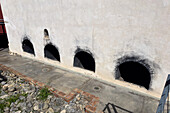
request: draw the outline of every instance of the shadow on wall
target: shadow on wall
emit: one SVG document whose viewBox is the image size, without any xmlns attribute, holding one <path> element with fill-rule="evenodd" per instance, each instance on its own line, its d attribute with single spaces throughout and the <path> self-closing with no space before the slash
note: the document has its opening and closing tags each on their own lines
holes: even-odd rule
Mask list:
<svg viewBox="0 0 170 113">
<path fill-rule="evenodd" d="M 0 48 L 8 48 L 8 39 L 6 34 L 2 34 L 4 35 L 0 35 Z"/>
<path fill-rule="evenodd" d="M 83 51 L 79 51 L 75 54 L 74 59 L 74 61 L 73 66 L 85 69 L 95 72 L 95 61 L 93 57 L 92 58 L 92 54 L 88 54 L 90 53 Z"/>
<path fill-rule="evenodd" d="M 23 51 L 34 55 L 35 56 L 34 48 L 32 43 L 31 43 L 29 39 L 24 39 L 24 42 L 23 40 L 22 45 Z"/>
<path fill-rule="evenodd" d="M 60 61 L 60 57 L 59 52 L 57 48 L 51 44 L 47 44 L 44 49 L 44 57 L 54 60 L 61 62 Z"/>
</svg>

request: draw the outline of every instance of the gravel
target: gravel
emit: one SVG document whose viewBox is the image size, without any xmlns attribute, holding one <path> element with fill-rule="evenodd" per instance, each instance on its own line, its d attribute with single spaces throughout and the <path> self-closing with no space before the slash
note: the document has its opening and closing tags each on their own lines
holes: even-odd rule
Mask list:
<svg viewBox="0 0 170 113">
<path fill-rule="evenodd" d="M 77 94 L 75 98 L 68 103 L 64 100 L 62 98 L 56 97 L 52 94 L 49 94 L 47 98 L 43 100 L 41 100 L 37 97 L 40 95 L 40 91 L 41 91 L 40 87 L 28 82 L 23 80 L 23 79 L 10 72 L 6 71 L 2 71 L 0 70 L 0 95 L 0 113 L 2 112 L 7 113 L 55 113 L 53 112 L 62 113 L 84 113 L 84 109 L 87 102 L 83 96 L 84 95 Z"/>
</svg>

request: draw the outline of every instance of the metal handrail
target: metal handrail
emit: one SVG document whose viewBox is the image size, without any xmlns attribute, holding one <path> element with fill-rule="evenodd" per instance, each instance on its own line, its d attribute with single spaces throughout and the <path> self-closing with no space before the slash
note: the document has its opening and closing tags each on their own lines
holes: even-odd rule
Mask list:
<svg viewBox="0 0 170 113">
<path fill-rule="evenodd" d="M 114 113 L 119 113 L 118 112 L 118 109 L 124 112 L 125 113 L 134 113 L 130 111 L 123 108 L 112 103 L 107 103 L 104 109 L 103 110 L 104 113 L 108 112 L 106 113 L 113 113 L 113 112 L 111 112 L 111 108 L 114 112 Z"/>
<path fill-rule="evenodd" d="M 163 112 L 164 113 L 164 108 L 166 101 L 167 97 L 168 98 L 167 107 L 167 113 L 170 113 L 169 106 L 169 93 L 170 87 L 169 89 L 170 85 L 170 73 L 167 78 L 167 80 L 165 84 L 163 92 L 158 106 L 156 113 L 162 113 Z"/>
</svg>

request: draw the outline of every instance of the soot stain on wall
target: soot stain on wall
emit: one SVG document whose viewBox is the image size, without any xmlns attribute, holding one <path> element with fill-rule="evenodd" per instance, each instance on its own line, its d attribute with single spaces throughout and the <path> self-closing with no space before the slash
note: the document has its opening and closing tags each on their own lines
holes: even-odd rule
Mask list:
<svg viewBox="0 0 170 113">
<path fill-rule="evenodd" d="M 24 35 L 23 39 L 22 37 L 22 41 L 21 44 L 22 42 L 22 47 L 23 51 L 34 55 L 35 57 L 34 46 L 30 40 L 30 37 L 26 35 Z"/>
<path fill-rule="evenodd" d="M 115 79 L 120 79 L 121 77 L 119 71 L 119 66 L 124 63 L 129 62 L 134 62 L 138 63 L 142 65 L 148 70 L 150 74 L 150 80 L 151 78 L 150 83 L 148 90 L 149 88 L 151 91 L 150 87 L 152 84 L 152 80 L 153 80 L 155 76 L 154 75 L 156 74 L 157 70 L 161 70 L 160 69 L 159 65 L 141 56 L 135 55 L 126 55 L 122 57 L 118 59 L 117 58 L 115 70 L 114 71 Z"/>
<path fill-rule="evenodd" d="M 77 46 L 77 48 L 75 52 L 76 55 L 77 53 L 83 51 L 89 53 L 94 59 L 94 56 L 91 52 L 87 47 L 83 49 L 81 47 Z"/>
<path fill-rule="evenodd" d="M 60 62 L 60 55 L 58 47 L 57 47 L 53 44 L 50 42 L 48 42 L 44 47 L 44 57 L 54 60 L 56 60 Z"/>
<path fill-rule="evenodd" d="M 95 72 L 95 59 L 93 55 L 88 48 L 82 49 L 79 47 L 78 46 L 75 52 L 73 66 L 89 70 Z"/>
</svg>

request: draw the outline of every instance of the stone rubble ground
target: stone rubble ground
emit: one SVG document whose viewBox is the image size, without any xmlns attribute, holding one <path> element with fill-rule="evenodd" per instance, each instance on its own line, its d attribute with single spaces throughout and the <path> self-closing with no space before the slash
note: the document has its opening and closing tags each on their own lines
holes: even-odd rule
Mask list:
<svg viewBox="0 0 170 113">
<path fill-rule="evenodd" d="M 1 71 L 0 69 L 0 113 L 45 113 L 83 113 L 85 109 L 84 109 L 88 102 L 84 97 L 83 95 L 79 94 L 77 94 L 75 98 L 68 103 L 64 99 L 57 97 L 52 94 L 49 94 L 47 98 L 44 100 L 39 99 L 38 96 L 40 95 L 40 91 L 43 90 L 38 86 L 23 80 L 23 79 L 8 71 Z"/>
</svg>

